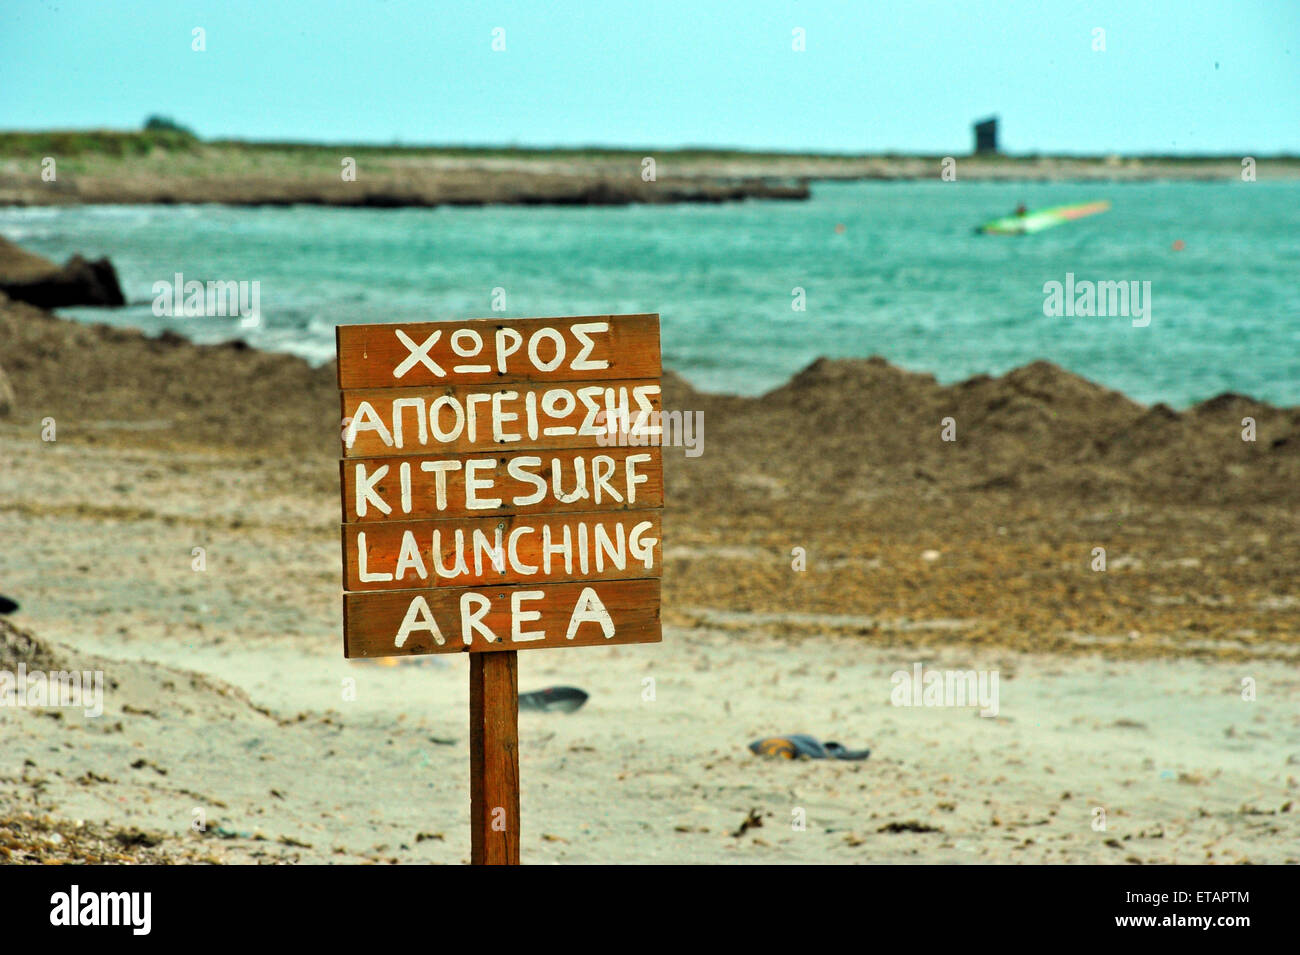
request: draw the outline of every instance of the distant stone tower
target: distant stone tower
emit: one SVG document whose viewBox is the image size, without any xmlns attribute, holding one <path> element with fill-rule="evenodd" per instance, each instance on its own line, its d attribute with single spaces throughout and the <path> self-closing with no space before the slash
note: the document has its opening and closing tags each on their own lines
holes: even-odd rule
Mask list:
<svg viewBox="0 0 1300 955">
<path fill-rule="evenodd" d="M 974 153 L 998 153 L 997 134 L 997 127 L 998 121 L 996 116 L 975 123 L 973 127 L 975 139 Z"/>
</svg>

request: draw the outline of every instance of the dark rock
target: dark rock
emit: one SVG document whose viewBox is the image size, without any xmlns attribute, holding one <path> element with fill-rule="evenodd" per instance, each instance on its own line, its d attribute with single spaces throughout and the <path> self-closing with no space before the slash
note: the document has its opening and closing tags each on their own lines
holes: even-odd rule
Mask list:
<svg viewBox="0 0 1300 955">
<path fill-rule="evenodd" d="M 12 299 L 46 309 L 67 306 L 85 305 L 114 307 L 126 305 L 115 270 L 107 258 L 90 261 L 76 254 L 62 267 L 0 239 L 0 290 Z"/>
</svg>

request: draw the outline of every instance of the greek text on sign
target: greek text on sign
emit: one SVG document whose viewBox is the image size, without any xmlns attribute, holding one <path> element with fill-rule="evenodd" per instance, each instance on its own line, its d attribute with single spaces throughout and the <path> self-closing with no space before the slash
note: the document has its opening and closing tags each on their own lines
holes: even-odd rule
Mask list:
<svg viewBox="0 0 1300 955">
<path fill-rule="evenodd" d="M 343 431 L 342 488 L 345 656 L 357 657 L 651 642 L 660 640 L 659 578 L 662 572 L 662 458 L 656 441 L 661 397 L 658 315 L 633 315 L 344 326 L 337 329 Z M 606 447 L 605 436 L 617 430 L 631 436 L 630 447 Z"/>
<path fill-rule="evenodd" d="M 371 389 L 342 393 L 345 456 L 380 455 L 435 449 L 464 452 L 473 450 L 587 447 L 625 423 L 630 436 L 647 444 L 659 434 L 660 386 L 657 380 L 635 380 L 624 382 L 560 383 L 522 383 L 504 386 L 450 386 L 401 389 Z"/>
<path fill-rule="evenodd" d="M 617 380 L 661 377 L 658 315 L 647 314 L 603 317 L 465 321 L 406 324 L 338 326 L 337 333 L 340 390 L 405 386 L 533 381 L 582 381 L 601 378 Z"/>
</svg>

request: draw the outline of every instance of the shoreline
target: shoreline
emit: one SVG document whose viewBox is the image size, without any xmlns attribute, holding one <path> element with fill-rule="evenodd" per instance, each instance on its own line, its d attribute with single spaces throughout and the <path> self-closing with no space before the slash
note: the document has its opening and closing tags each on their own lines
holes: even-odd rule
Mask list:
<svg viewBox="0 0 1300 955">
<path fill-rule="evenodd" d="M 1242 392 L 1221 391 L 1177 407 L 1163 400 L 1144 402 L 1108 385 L 1075 372 L 1047 358 L 1033 359 L 1000 373 L 981 371 L 940 384 L 936 373 L 903 365 L 879 354 L 860 356 L 818 357 L 804 367 L 793 372 L 783 381 L 763 391 L 747 393 L 707 389 L 695 385 L 683 371 L 665 366 L 665 376 L 680 384 L 689 394 L 715 399 L 757 402 L 790 388 L 802 377 L 826 366 L 863 364 L 883 367 L 901 375 L 931 380 L 939 389 L 962 389 L 983 381 L 1000 380 L 1023 374 L 1036 367 L 1047 366 L 1056 375 L 1076 380 L 1099 392 L 1110 393 L 1143 410 L 1166 409 L 1176 415 L 1192 413 L 1229 402 L 1238 402 L 1271 412 L 1300 414 L 1300 405 L 1277 404 Z M 31 308 L 49 318 L 74 325 L 95 329 L 110 337 L 137 336 L 143 341 L 199 349 L 222 349 L 279 357 L 299 362 L 310 372 L 334 368 L 334 360 L 314 361 L 294 351 L 262 348 L 242 338 L 232 338 L 217 342 L 201 343 L 173 329 L 151 334 L 134 326 L 116 325 L 105 322 L 90 322 L 58 313 L 57 309 L 67 307 L 83 308 L 100 307 L 88 304 L 47 308 L 6 298 L 0 289 L 0 318 L 8 308 Z M 127 301 L 123 307 L 142 307 L 150 304 L 151 300 Z"/>
<path fill-rule="evenodd" d="M 810 199 L 812 181 L 942 181 L 946 159 L 954 162 L 956 181 L 1007 183 L 1056 182 L 1105 183 L 1174 181 L 1241 182 L 1244 160 L 1235 157 L 917 156 L 878 154 L 852 156 L 758 153 L 718 150 L 524 150 L 475 150 L 218 142 L 92 132 L 0 133 L 0 205 L 29 206 L 124 204 L 221 204 L 239 206 L 322 205 L 379 208 L 504 205 L 617 205 Z M 1260 182 L 1300 180 L 1300 157 L 1259 157 L 1253 170 Z M 51 182 L 43 177 L 45 159 L 54 159 L 56 174 Z"/>
<path fill-rule="evenodd" d="M 735 609 L 773 619 L 791 634 L 838 633 L 1050 652 L 1241 659 L 1291 653 L 1300 643 L 1300 603 L 1289 592 L 1300 564 L 1300 408 L 1275 408 L 1240 395 L 1220 395 L 1180 413 L 1160 404 L 1148 407 L 1045 362 L 947 385 L 876 359 L 818 360 L 778 388 L 756 398 L 701 392 L 673 372 L 664 373 L 664 407 L 703 414 L 702 455 L 665 448 L 665 624 L 742 626 L 726 616 Z M 57 469 L 41 485 L 52 488 L 31 515 L 77 513 L 121 520 L 156 519 L 160 500 L 175 496 L 168 473 L 236 466 L 268 494 L 296 491 L 334 537 L 337 525 L 338 393 L 334 367 L 236 344 L 199 346 L 171 333 L 153 339 L 135 331 L 79 323 L 10 302 L 0 306 L 0 363 L 12 385 L 14 409 L 0 421 L 0 439 L 18 468 Z M 148 481 L 137 475 L 100 494 L 61 482 L 54 474 L 88 453 L 91 461 L 147 460 Z M 257 525 L 262 505 L 248 502 L 249 514 L 226 514 L 217 526 Z M 814 570 L 791 572 L 794 547 L 805 549 Z M 1106 549 L 1113 571 L 1098 574 L 1092 566 L 1097 546 Z M 57 422 L 57 443 L 40 440 L 46 419 Z M 1244 417 L 1254 418 L 1257 440 L 1243 441 Z M 956 441 L 942 440 L 943 420 L 957 424 Z"/>
<path fill-rule="evenodd" d="M 320 206 L 375 209 L 501 206 L 607 206 L 685 204 L 717 204 L 750 200 L 801 201 L 811 197 L 808 182 L 713 179 L 676 179 L 652 190 L 634 183 L 597 177 L 512 177 L 509 182 L 488 181 L 459 186 L 437 183 L 381 182 L 358 189 L 321 181 L 289 184 L 212 179 L 199 183 L 165 180 L 138 185 L 83 179 L 60 191 L 44 190 L 32 183 L 0 189 L 0 205 L 21 208 L 104 205 L 222 205 L 232 207 Z"/>
<path fill-rule="evenodd" d="M 863 365 L 887 369 L 893 374 L 931 381 L 940 389 L 966 389 L 985 381 L 999 381 L 1025 374 L 1036 368 L 1048 368 L 1052 375 L 1074 380 L 1095 392 L 1113 395 L 1143 411 L 1162 410 L 1177 416 L 1196 413 L 1228 403 L 1236 402 L 1269 412 L 1300 414 L 1300 405 L 1275 404 L 1244 393 L 1226 390 L 1194 401 L 1178 409 L 1164 401 L 1143 402 L 1107 385 L 1074 372 L 1048 359 L 1034 359 L 1001 373 L 981 372 L 940 384 L 935 373 L 906 367 L 878 354 L 829 358 L 821 355 L 774 387 L 752 394 L 698 388 L 682 371 L 665 366 L 665 376 L 689 394 L 712 399 L 758 403 L 793 387 L 803 378 L 823 368 Z M 228 350 L 300 362 L 308 373 L 334 368 L 334 359 L 316 362 L 291 351 L 261 348 L 240 337 L 212 343 L 200 343 L 171 328 L 155 335 L 133 326 L 114 325 L 104 322 L 90 322 L 60 314 L 56 310 L 13 300 L 0 291 L 0 319 L 13 309 L 30 310 L 43 318 L 94 330 L 97 335 L 121 341 L 137 336 L 141 343 L 205 350 Z M 126 302 L 125 308 L 147 305 L 148 301 Z M 76 305 L 80 309 L 94 306 Z"/>
</svg>

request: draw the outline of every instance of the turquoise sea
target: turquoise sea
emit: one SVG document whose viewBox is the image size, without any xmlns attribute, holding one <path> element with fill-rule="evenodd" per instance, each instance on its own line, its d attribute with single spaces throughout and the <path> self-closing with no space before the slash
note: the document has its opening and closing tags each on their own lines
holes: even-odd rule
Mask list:
<svg viewBox="0 0 1300 955">
<path fill-rule="evenodd" d="M 817 356 L 879 356 L 949 382 L 982 372 L 997 374 L 1040 357 L 1144 401 L 1181 406 L 1232 390 L 1280 404 L 1300 405 L 1300 183 L 1008 184 L 871 182 L 815 184 L 812 201 L 602 208 L 499 207 L 377 210 L 310 207 L 129 206 L 0 209 L 0 234 L 59 261 L 75 252 L 112 257 L 131 305 L 121 310 L 71 309 L 64 314 L 159 332 L 169 328 L 202 343 L 241 337 L 262 348 L 293 352 L 318 363 L 332 357 L 334 324 L 464 317 L 555 315 L 656 311 L 662 314 L 665 364 L 705 389 L 754 395 L 779 385 Z M 236 318 L 154 316 L 153 284 L 184 279 L 260 281 L 261 325 L 245 330 Z M 1068 272 L 1078 281 L 1150 281 L 1151 322 L 1135 328 L 1128 317 L 1050 317 L 1044 314 L 1044 283 L 1065 281 Z M 1109 198 L 1112 211 L 1028 237 L 976 236 L 973 227 L 1024 202 L 1029 208 Z M 795 288 L 804 289 L 806 311 L 792 309 Z M 493 312 L 494 289 L 504 289 L 505 311 Z"/>
</svg>

